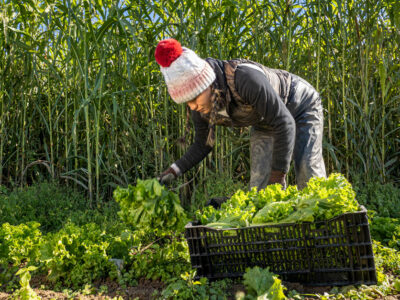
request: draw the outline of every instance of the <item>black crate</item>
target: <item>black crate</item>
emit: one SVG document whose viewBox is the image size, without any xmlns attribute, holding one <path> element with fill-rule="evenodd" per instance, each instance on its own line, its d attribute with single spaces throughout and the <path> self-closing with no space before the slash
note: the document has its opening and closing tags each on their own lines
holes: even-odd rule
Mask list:
<svg viewBox="0 0 400 300">
<path fill-rule="evenodd" d="M 376 284 L 377 280 L 366 208 L 362 207 L 361 211 L 353 213 L 346 213 L 326 221 L 312 223 L 267 225 L 232 229 L 215 229 L 204 226 L 197 226 L 191 222 L 185 226 L 185 236 L 188 243 L 192 266 L 197 272 L 197 276 L 213 279 L 242 277 L 247 267 L 269 267 L 271 271 L 279 275 L 282 280 L 290 282 L 298 282 L 304 285 L 321 286 L 332 285 L 336 286 L 354 284 Z"/>
</svg>

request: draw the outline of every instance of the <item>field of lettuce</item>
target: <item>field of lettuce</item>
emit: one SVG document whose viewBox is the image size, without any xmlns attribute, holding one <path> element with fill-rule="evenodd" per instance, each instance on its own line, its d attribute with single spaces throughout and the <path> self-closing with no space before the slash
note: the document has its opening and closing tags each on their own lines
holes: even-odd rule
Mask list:
<svg viewBox="0 0 400 300">
<path fill-rule="evenodd" d="M 0 6 L 0 299 L 283 299 L 400 299 L 400 293 L 400 50 L 400 0 L 278 0 L 274 1 L 190 0 L 3 0 Z M 248 191 L 250 128 L 216 128 L 216 143 L 211 153 L 198 165 L 179 178 L 173 186 L 164 187 L 152 180 L 186 152 L 194 137 L 190 122 L 186 122 L 187 108 L 172 102 L 154 53 L 158 41 L 172 36 L 204 58 L 211 57 L 220 59 L 247 58 L 272 68 L 284 69 L 305 79 L 320 93 L 324 112 L 323 154 L 328 174 L 332 176 L 328 181 L 315 180 L 302 192 L 291 186 L 284 192 L 277 185 L 260 192 Z M 378 283 L 372 286 L 312 287 L 286 282 L 266 269 L 252 268 L 240 279 L 209 280 L 197 277 L 191 265 L 183 226 L 194 219 L 213 228 L 242 228 L 253 225 L 322 220 L 359 209 L 361 204 L 368 209 Z M 205 204 L 210 198 L 230 196 L 219 210 Z M 288 184 L 295 184 L 292 168 L 287 175 Z"/>
<path fill-rule="evenodd" d="M 398 299 L 400 291 L 400 190 L 390 184 L 365 186 L 361 189 L 353 188 L 341 174 L 333 174 L 326 180 L 314 178 L 306 189 L 299 191 L 292 185 L 284 192 L 277 184 L 259 192 L 246 190 L 240 183 L 227 182 L 225 187 L 232 197 L 218 209 L 204 205 L 201 209 L 193 211 L 182 207 L 177 193 L 161 185 L 154 179 L 144 180 L 124 188 L 119 186 L 114 192 L 114 200 L 93 209 L 86 205 L 86 197 L 56 183 L 40 183 L 24 189 L 9 190 L 2 187 L 0 197 L 0 299 L 79 299 L 256 299 L 261 296 L 265 299 L 373 299 Z M 267 269 L 256 268 L 248 269 L 243 279 L 229 279 L 210 281 L 204 278 L 195 278 L 195 272 L 191 267 L 187 243 L 183 235 L 184 227 L 187 221 L 196 219 L 215 228 L 249 226 L 253 225 L 322 220 L 346 212 L 358 210 L 359 203 L 368 208 L 378 282 L 375 286 L 309 287 L 282 281 Z M 220 179 L 217 184 L 222 186 L 224 180 Z"/>
</svg>

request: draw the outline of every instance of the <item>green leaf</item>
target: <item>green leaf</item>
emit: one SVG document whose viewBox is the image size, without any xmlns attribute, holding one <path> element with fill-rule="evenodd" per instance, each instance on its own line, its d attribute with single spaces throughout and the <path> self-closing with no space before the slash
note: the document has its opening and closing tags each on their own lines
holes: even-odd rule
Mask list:
<svg viewBox="0 0 400 300">
<path fill-rule="evenodd" d="M 398 292 L 400 292 L 400 279 L 398 278 L 396 278 L 394 282 L 394 289 Z"/>
<path fill-rule="evenodd" d="M 300 191 L 297 190 L 296 186 L 289 186 L 286 190 L 282 190 L 281 185 L 269 185 L 265 189 L 258 191 L 255 188 L 247 192 L 239 190 L 217 210 L 212 207 L 206 207 L 201 211 L 196 211 L 196 217 L 202 224 L 215 228 L 230 228 L 245 227 L 250 225 L 288 223 L 311 222 L 325 220 L 347 212 L 354 212 L 359 210 L 359 205 L 355 198 L 355 193 L 350 183 L 341 174 L 333 173 L 327 178 L 311 178 L 308 183 L 307 187 Z"/>
<path fill-rule="evenodd" d="M 133 229 L 147 229 L 151 228 L 155 233 L 159 233 L 171 231 L 175 231 L 182 232 L 187 222 L 187 217 L 180 203 L 178 195 L 165 189 L 156 179 L 142 180 L 138 179 L 136 186 L 129 186 L 125 189 L 121 188 L 117 188 L 113 194 L 116 201 L 120 204 L 121 210 L 119 214 L 123 221 Z"/>
<path fill-rule="evenodd" d="M 15 275 L 19 275 L 23 274 L 27 272 L 33 271 L 37 269 L 37 267 L 33 266 L 29 266 L 25 268 L 23 268 L 17 271 Z"/>
<path fill-rule="evenodd" d="M 247 268 L 245 273 L 243 277 L 244 278 L 244 282 L 250 295 L 258 299 L 281 300 L 286 298 L 283 292 L 284 288 L 281 283 L 281 282 L 275 274 L 271 272 L 269 272 L 269 268 L 263 269 L 259 267 L 252 268 Z"/>
</svg>

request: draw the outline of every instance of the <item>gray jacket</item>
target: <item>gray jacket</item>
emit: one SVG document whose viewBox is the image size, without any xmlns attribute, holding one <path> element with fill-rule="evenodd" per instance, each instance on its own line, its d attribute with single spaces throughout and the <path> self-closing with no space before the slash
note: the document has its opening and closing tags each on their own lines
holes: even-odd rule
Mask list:
<svg viewBox="0 0 400 300">
<path fill-rule="evenodd" d="M 254 126 L 255 128 L 268 130 L 274 133 L 276 142 L 274 143 L 272 169 L 286 173 L 288 172 L 295 141 L 296 119 L 307 106 L 313 104 L 319 96 L 310 84 L 309 88 L 313 90 L 313 99 L 292 99 L 292 94 L 299 77 L 283 70 L 271 69 L 252 61 L 239 59 L 226 61 L 209 58 L 205 60 L 212 66 L 216 76 L 216 85 L 226 99 L 226 115 L 220 115 L 216 124 L 225 126 L 240 127 Z M 174 163 L 179 167 L 181 173 L 185 172 L 201 161 L 213 149 L 206 145 L 209 128 L 209 116 L 195 111 L 190 111 L 195 129 L 195 140 L 186 153 Z"/>
</svg>

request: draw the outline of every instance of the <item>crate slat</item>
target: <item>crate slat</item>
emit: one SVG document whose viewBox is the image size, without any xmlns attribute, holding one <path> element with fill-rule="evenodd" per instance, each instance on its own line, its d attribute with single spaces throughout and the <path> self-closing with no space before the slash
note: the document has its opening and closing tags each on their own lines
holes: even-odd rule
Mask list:
<svg viewBox="0 0 400 300">
<path fill-rule="evenodd" d="M 243 276 L 247 267 L 269 267 L 272 272 L 279 274 L 282 280 L 292 282 L 298 282 L 306 285 L 321 286 L 325 285 L 376 284 L 377 280 L 366 208 L 362 207 L 361 211 L 352 213 L 346 213 L 328 220 L 313 223 L 307 222 L 299 224 L 282 224 L 229 229 L 216 229 L 197 225 L 193 222 L 188 223 L 185 228 L 185 236 L 188 242 L 192 266 L 197 272 L 197 276 L 212 279 L 233 278 Z"/>
</svg>

